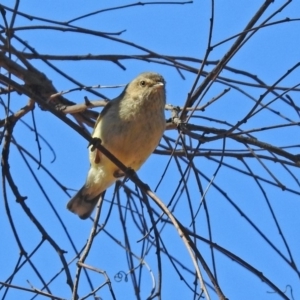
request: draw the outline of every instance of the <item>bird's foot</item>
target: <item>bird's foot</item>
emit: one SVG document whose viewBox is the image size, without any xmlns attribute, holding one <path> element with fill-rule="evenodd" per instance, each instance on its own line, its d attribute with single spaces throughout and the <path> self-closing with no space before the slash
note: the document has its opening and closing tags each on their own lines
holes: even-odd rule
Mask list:
<svg viewBox="0 0 300 300">
<path fill-rule="evenodd" d="M 126 171 L 127 178 L 128 177 L 135 177 L 136 179 L 137 175 L 135 171 L 135 170 L 130 167 L 128 167 Z"/>
<path fill-rule="evenodd" d="M 102 141 L 100 138 L 94 137 L 93 137 L 89 143 L 88 147 L 92 146 L 91 149 L 91 151 L 94 151 L 97 147 L 99 145 L 103 142 Z"/>
<path fill-rule="evenodd" d="M 129 167 L 127 168 L 125 174 L 123 171 L 119 170 L 114 171 L 113 176 L 116 178 L 125 177 L 123 176 L 132 177 L 137 177 L 135 170 Z"/>
<path fill-rule="evenodd" d="M 114 170 L 113 176 L 116 178 L 120 178 L 125 176 L 125 173 L 120 170 L 116 170 L 115 172 Z"/>
</svg>

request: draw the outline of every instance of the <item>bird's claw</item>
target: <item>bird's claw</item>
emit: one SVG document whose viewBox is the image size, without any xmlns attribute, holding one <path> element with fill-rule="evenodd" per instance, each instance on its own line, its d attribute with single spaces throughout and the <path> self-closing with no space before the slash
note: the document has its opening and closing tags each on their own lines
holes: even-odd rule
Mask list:
<svg viewBox="0 0 300 300">
<path fill-rule="evenodd" d="M 102 143 L 102 140 L 100 138 L 94 137 L 93 137 L 89 143 L 88 147 L 92 146 L 91 149 L 92 152 L 98 147 L 96 146 Z"/>
<path fill-rule="evenodd" d="M 137 177 L 135 170 L 129 167 L 127 168 L 125 174 L 123 171 L 119 170 L 114 171 L 113 176 L 116 178 L 124 177 L 126 175 L 128 177 Z"/>
<path fill-rule="evenodd" d="M 126 171 L 126 175 L 129 177 L 137 177 L 137 175 L 135 171 L 135 170 L 130 167 L 128 167 Z"/>
<path fill-rule="evenodd" d="M 120 178 L 125 176 L 124 172 L 123 172 L 120 170 L 116 170 L 115 172 L 114 170 L 113 176 L 116 178 Z"/>
</svg>

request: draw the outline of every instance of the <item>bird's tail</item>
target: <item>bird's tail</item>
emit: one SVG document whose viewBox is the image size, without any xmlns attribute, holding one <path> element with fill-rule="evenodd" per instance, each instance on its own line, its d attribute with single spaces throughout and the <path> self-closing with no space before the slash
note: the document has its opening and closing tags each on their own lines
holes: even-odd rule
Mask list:
<svg viewBox="0 0 300 300">
<path fill-rule="evenodd" d="M 86 219 L 90 216 L 98 202 L 101 193 L 96 195 L 95 197 L 95 194 L 88 194 L 87 192 L 89 189 L 84 185 L 69 201 L 67 205 L 67 208 L 72 212 L 76 214 L 82 219 Z"/>
</svg>

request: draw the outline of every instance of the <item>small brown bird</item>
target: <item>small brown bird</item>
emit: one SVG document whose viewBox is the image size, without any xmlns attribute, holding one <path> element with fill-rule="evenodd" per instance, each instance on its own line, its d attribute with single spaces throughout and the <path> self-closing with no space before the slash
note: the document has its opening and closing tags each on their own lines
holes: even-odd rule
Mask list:
<svg viewBox="0 0 300 300">
<path fill-rule="evenodd" d="M 101 144 L 115 156 L 125 165 L 137 171 L 157 146 L 162 136 L 165 129 L 165 120 L 164 109 L 166 100 L 165 91 L 165 82 L 162 76 L 156 73 L 147 72 L 141 74 L 126 86 L 124 90 L 119 96 L 108 103 L 101 112 L 96 122 L 92 137 L 101 139 Z M 67 205 L 68 209 L 76 214 L 82 219 L 88 218 L 91 214 L 98 201 L 100 194 L 115 182 L 120 177 L 124 176 L 117 166 L 98 150 L 91 151 L 92 145 L 89 148 L 90 169 L 85 184 L 70 200 Z"/>
</svg>

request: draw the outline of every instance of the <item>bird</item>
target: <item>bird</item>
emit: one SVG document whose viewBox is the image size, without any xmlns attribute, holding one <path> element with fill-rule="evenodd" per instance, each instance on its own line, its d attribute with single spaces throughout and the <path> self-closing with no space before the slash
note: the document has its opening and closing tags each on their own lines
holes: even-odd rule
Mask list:
<svg viewBox="0 0 300 300">
<path fill-rule="evenodd" d="M 160 74 L 152 72 L 144 72 L 139 75 L 128 84 L 119 96 L 108 102 L 99 115 L 96 121 L 94 129 L 92 133 L 92 138 L 100 139 L 103 146 L 127 167 L 135 171 L 137 171 L 152 153 L 158 145 L 164 132 L 166 124 L 165 116 L 164 112 L 166 100 L 166 83 L 164 79 Z M 87 219 L 92 213 L 98 201 L 101 194 L 119 178 L 124 176 L 124 173 L 109 159 L 100 151 L 91 145 L 89 147 L 89 154 L 90 168 L 84 185 L 68 202 L 67 207 L 70 211 L 76 214 L 82 219 Z"/>
</svg>

